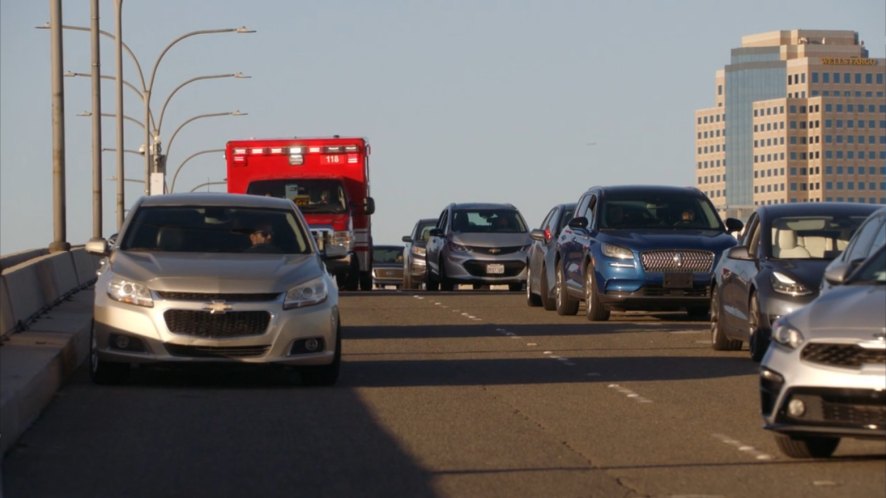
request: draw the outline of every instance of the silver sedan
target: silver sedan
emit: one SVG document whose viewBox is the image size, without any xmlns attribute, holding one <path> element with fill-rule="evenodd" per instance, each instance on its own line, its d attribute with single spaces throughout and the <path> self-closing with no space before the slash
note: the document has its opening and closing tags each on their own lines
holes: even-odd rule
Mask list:
<svg viewBox="0 0 886 498">
<path fill-rule="evenodd" d="M 784 454 L 798 458 L 827 458 L 834 452 L 842 437 L 886 439 L 886 301 L 886 247 L 882 247 L 844 281 L 806 306 L 777 320 L 773 326 L 772 343 L 761 363 L 760 377 L 761 409 L 765 428 L 776 433 L 776 442 Z M 831 274 L 830 278 L 836 282 L 841 279 Z"/>
<path fill-rule="evenodd" d="M 135 202 L 113 246 L 102 240 L 88 242 L 86 250 L 105 257 L 95 286 L 94 319 L 91 342 L 91 376 L 97 383 L 114 383 L 125 379 L 131 364 L 176 363 L 268 364 L 297 368 L 305 384 L 331 385 L 337 381 L 340 366 L 341 346 L 337 285 L 327 270 L 300 210 L 288 200 L 260 196 L 204 193 L 144 197 Z"/>
</svg>

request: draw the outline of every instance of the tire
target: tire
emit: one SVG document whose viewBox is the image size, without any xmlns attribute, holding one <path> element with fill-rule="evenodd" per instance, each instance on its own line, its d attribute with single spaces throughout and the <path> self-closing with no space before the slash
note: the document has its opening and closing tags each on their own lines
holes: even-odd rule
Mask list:
<svg viewBox="0 0 886 498">
<path fill-rule="evenodd" d="M 372 274 L 371 271 L 358 271 L 359 279 L 359 284 L 360 290 L 367 291 L 371 291 L 373 288 Z"/>
<path fill-rule="evenodd" d="M 90 333 L 90 378 L 94 383 L 102 385 L 113 385 L 122 383 L 128 377 L 130 370 L 129 364 L 123 363 L 109 362 L 99 359 L 97 352 L 97 343 L 94 333 L 94 321 Z"/>
<path fill-rule="evenodd" d="M 568 294 L 562 268 L 558 268 L 556 273 L 555 306 L 557 313 L 562 316 L 569 315 L 574 315 L 577 313 L 579 306 L 579 302 Z"/>
<path fill-rule="evenodd" d="M 711 341 L 712 349 L 720 351 L 725 351 L 740 350 L 743 341 L 729 339 L 722 330 L 720 319 L 722 311 L 718 289 L 715 286 L 712 291 L 710 310 Z"/>
<path fill-rule="evenodd" d="M 748 319 L 748 327 L 749 335 L 748 342 L 751 359 L 755 362 L 760 362 L 768 349 L 770 342 L 770 338 L 771 332 L 769 328 L 761 325 L 761 316 L 759 308 L 759 301 L 755 292 L 751 297 L 749 304 Z"/>
<path fill-rule="evenodd" d="M 301 367 L 299 372 L 303 385 L 310 386 L 331 386 L 336 383 L 340 375 L 341 357 L 341 328 L 339 324 L 336 333 L 334 358 L 332 363 L 328 365 Z"/>
<path fill-rule="evenodd" d="M 546 268 L 542 267 L 542 272 L 540 276 L 540 293 L 541 301 L 542 305 L 545 310 L 551 311 L 556 309 L 556 301 L 550 297 L 550 291 L 546 275 L 547 275 Z"/>
<path fill-rule="evenodd" d="M 791 458 L 829 458 L 833 454 L 840 442 L 840 438 L 824 437 L 807 437 L 791 436 L 783 434 L 776 434 L 776 443 L 782 453 Z"/>
<path fill-rule="evenodd" d="M 455 287 L 454 283 L 449 279 L 446 276 L 443 262 L 441 261 L 439 265 L 440 283 L 440 290 L 445 291 L 453 291 Z"/>
<path fill-rule="evenodd" d="M 439 283 L 434 276 L 429 264 L 426 264 L 425 282 L 426 290 L 431 291 L 437 291 L 439 287 Z"/>
<path fill-rule="evenodd" d="M 595 279 L 595 270 L 593 264 L 588 263 L 586 267 L 585 280 L 585 288 L 586 316 L 589 321 L 607 321 L 610 317 L 610 310 L 604 305 L 600 301 Z"/>
<path fill-rule="evenodd" d="M 412 278 L 408 271 L 403 273 L 405 274 L 404 275 L 402 283 L 402 288 L 408 290 L 414 289 L 413 288 Z"/>
</svg>

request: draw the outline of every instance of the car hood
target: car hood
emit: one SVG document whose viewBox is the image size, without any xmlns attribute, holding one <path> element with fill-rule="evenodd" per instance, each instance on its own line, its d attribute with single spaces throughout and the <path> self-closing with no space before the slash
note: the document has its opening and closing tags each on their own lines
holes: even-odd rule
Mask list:
<svg viewBox="0 0 886 498">
<path fill-rule="evenodd" d="M 761 269 L 766 270 L 770 273 L 776 271 L 789 276 L 796 281 L 811 289 L 819 289 L 825 269 L 831 260 L 812 259 L 810 260 L 789 260 L 767 259 L 761 264 Z"/>
<path fill-rule="evenodd" d="M 835 287 L 829 292 L 788 316 L 787 319 L 804 334 L 807 339 L 826 337 L 871 340 L 875 339 L 874 334 L 886 334 L 886 285 L 845 285 Z"/>
<path fill-rule="evenodd" d="M 316 254 L 304 254 L 282 255 L 278 254 L 148 253 L 118 251 L 112 256 L 110 269 L 114 274 L 141 282 L 156 291 L 198 292 L 203 293 L 251 293 L 284 292 L 294 285 L 322 275 L 324 271 L 322 263 Z"/>
<path fill-rule="evenodd" d="M 662 249 L 700 249 L 713 251 L 717 253 L 727 248 L 737 244 L 737 240 L 727 233 L 710 230 L 646 230 L 640 231 L 602 230 L 598 233 L 597 240 L 627 247 L 640 252 L 647 250 Z"/>
<path fill-rule="evenodd" d="M 450 239 L 455 243 L 468 246 L 481 247 L 499 247 L 522 246 L 529 246 L 532 241 L 528 233 L 481 233 L 461 232 L 451 234 Z"/>
</svg>

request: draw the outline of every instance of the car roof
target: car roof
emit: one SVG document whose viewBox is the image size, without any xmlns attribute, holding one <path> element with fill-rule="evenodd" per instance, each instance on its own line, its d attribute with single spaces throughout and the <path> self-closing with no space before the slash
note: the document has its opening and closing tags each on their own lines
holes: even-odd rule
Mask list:
<svg viewBox="0 0 886 498">
<path fill-rule="evenodd" d="M 662 193 L 680 193 L 692 195 L 705 196 L 698 188 L 689 186 L 661 185 L 625 184 L 627 185 L 610 185 L 590 187 L 587 191 L 598 190 L 604 193 L 620 193 L 624 192 L 637 193 L 647 193 L 651 194 Z"/>
<path fill-rule="evenodd" d="M 516 209 L 516 207 L 509 203 L 499 203 L 477 202 L 468 202 L 464 203 L 453 203 L 449 205 L 453 209 Z"/>
<path fill-rule="evenodd" d="M 242 207 L 285 209 L 291 209 L 294 205 L 290 200 L 276 197 L 244 194 L 235 194 L 219 192 L 200 192 L 196 193 L 183 193 L 147 196 L 142 197 L 137 203 L 141 206 L 205 206 Z"/>
<path fill-rule="evenodd" d="M 759 206 L 755 209 L 760 215 L 771 218 L 783 216 L 806 215 L 866 215 L 878 210 L 881 205 L 872 204 L 845 202 L 809 202 L 807 203 L 793 203 Z"/>
</svg>

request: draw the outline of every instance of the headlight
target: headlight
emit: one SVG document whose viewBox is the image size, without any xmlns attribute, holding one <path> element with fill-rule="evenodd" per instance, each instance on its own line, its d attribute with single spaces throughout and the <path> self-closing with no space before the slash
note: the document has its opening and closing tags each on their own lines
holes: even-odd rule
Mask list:
<svg viewBox="0 0 886 498">
<path fill-rule="evenodd" d="M 605 256 L 618 259 L 633 259 L 633 254 L 630 249 L 623 247 L 607 243 L 603 243 L 601 247 L 602 252 Z"/>
<path fill-rule="evenodd" d="M 426 254 L 426 250 L 424 247 L 416 246 L 413 245 L 411 248 L 411 251 L 413 255 L 419 257 L 424 258 Z"/>
<path fill-rule="evenodd" d="M 298 285 L 288 290 L 284 302 L 283 309 L 289 309 L 309 306 L 326 301 L 328 294 L 326 279 L 322 277 L 318 277 Z"/>
<path fill-rule="evenodd" d="M 777 320 L 774 325 L 771 337 L 772 340 L 779 344 L 795 349 L 804 343 L 805 339 L 801 332 L 785 320 Z"/>
<path fill-rule="evenodd" d="M 784 274 L 776 271 L 771 274 L 770 281 L 773 290 L 779 293 L 794 296 L 811 295 L 812 291 L 803 285 Z"/>
<path fill-rule="evenodd" d="M 467 247 L 450 241 L 447 244 L 450 251 L 456 252 L 469 253 L 472 251 Z"/>
<path fill-rule="evenodd" d="M 107 292 L 110 298 L 120 302 L 147 307 L 153 307 L 153 301 L 150 290 L 142 284 L 119 277 L 113 277 L 108 285 Z"/>
</svg>

